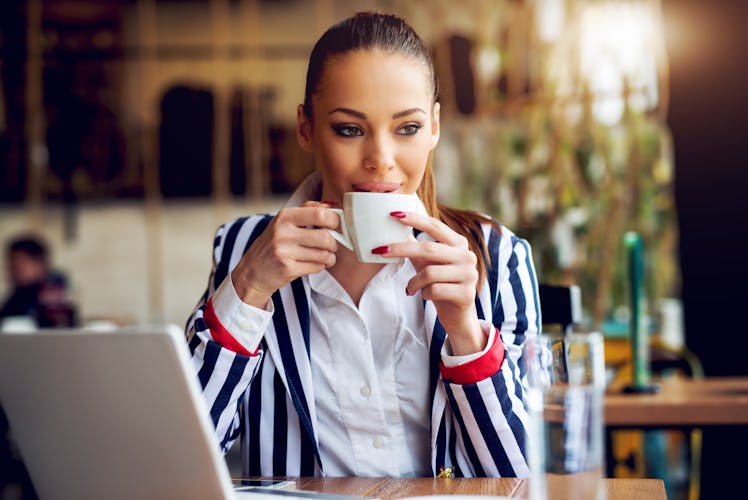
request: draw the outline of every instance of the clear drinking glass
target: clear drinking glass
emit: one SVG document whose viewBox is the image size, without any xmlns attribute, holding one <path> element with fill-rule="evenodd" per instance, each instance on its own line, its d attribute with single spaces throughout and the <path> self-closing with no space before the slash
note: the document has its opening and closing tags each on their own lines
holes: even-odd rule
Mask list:
<svg viewBox="0 0 748 500">
<path fill-rule="evenodd" d="M 524 347 L 529 418 L 528 435 L 528 459 L 531 472 L 530 483 L 530 500 L 602 500 L 606 497 L 603 480 L 605 470 L 603 404 L 605 385 L 604 351 L 602 335 L 595 333 L 544 334 L 528 340 Z"/>
</svg>

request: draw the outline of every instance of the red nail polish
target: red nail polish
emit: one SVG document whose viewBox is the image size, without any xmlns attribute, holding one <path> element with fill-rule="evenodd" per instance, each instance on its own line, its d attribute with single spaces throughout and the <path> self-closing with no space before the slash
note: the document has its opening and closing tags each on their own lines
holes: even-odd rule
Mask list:
<svg viewBox="0 0 748 500">
<path fill-rule="evenodd" d="M 320 203 L 325 204 L 332 206 L 336 206 L 339 204 L 333 201 L 320 201 Z"/>
<path fill-rule="evenodd" d="M 390 249 L 389 245 L 383 245 L 385 246 L 380 246 L 373 249 L 371 251 L 372 254 L 381 255 L 388 253 Z"/>
<path fill-rule="evenodd" d="M 406 286 L 405 292 L 407 296 L 410 296 L 411 295 L 408 288 Z"/>
<path fill-rule="evenodd" d="M 399 219 L 403 219 L 407 217 L 407 215 L 405 212 L 399 211 L 394 211 L 389 214 L 393 217 Z"/>
</svg>

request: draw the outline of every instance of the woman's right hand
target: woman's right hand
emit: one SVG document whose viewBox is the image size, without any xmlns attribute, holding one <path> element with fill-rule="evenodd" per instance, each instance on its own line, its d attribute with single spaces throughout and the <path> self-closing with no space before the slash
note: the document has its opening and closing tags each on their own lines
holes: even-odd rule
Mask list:
<svg viewBox="0 0 748 500">
<path fill-rule="evenodd" d="M 243 302 L 262 309 L 275 291 L 301 276 L 319 272 L 334 265 L 336 260 L 337 243 L 326 228 L 335 229 L 339 224 L 338 214 L 326 209 L 331 204 L 309 201 L 300 207 L 285 208 L 279 211 L 262 234 L 258 237 L 244 254 L 231 274 L 232 282 L 237 293 Z"/>
</svg>

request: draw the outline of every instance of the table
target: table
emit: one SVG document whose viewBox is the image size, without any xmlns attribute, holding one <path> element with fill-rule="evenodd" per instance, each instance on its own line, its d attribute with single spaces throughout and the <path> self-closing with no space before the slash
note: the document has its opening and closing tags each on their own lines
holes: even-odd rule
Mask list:
<svg viewBox="0 0 748 500">
<path fill-rule="evenodd" d="M 701 379 L 688 379 L 672 377 L 660 382 L 661 390 L 655 394 L 623 394 L 619 392 L 609 392 L 605 398 L 605 423 L 608 428 L 689 428 L 711 426 L 748 425 L 748 377 L 709 377 Z"/>
<path fill-rule="evenodd" d="M 301 478 L 289 478 L 297 481 L 297 489 L 366 497 L 374 497 L 386 500 L 413 496 L 436 495 L 483 495 L 506 496 L 513 498 L 528 498 L 528 480 L 518 478 L 385 478 L 335 478 L 303 477 Z M 605 479 L 608 500 L 628 500 L 634 498 L 638 500 L 667 500 L 664 484 L 661 480 L 651 479 Z"/>
<path fill-rule="evenodd" d="M 687 435 L 696 429 L 719 426 L 735 427 L 748 425 L 748 377 L 709 377 L 698 379 L 671 377 L 659 381 L 660 391 L 654 394 L 624 394 L 614 388 L 605 395 L 606 452 L 606 476 L 613 477 L 618 463 L 627 463 L 627 459 L 619 461 L 614 457 L 612 432 L 619 429 L 668 429 L 684 431 Z M 690 444 L 694 442 L 692 433 L 689 445 L 689 454 L 695 454 L 690 463 L 689 488 L 692 497 L 698 497 L 700 493 L 701 473 L 699 462 L 701 460 L 700 451 L 695 451 Z M 700 450 L 701 434 L 698 433 L 695 442 Z"/>
</svg>

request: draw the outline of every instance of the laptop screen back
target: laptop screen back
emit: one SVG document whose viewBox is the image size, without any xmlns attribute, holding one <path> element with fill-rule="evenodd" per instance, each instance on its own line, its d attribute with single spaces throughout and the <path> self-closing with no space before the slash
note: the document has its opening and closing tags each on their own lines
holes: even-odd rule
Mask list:
<svg viewBox="0 0 748 500">
<path fill-rule="evenodd" d="M 0 403 L 7 415 L 11 431 L 40 498 L 71 499 L 212 499 L 233 497 L 229 474 L 212 433 L 213 427 L 190 362 L 183 334 L 176 326 L 147 329 L 89 332 L 74 330 L 46 331 L 30 334 L 0 334 Z"/>
</svg>

